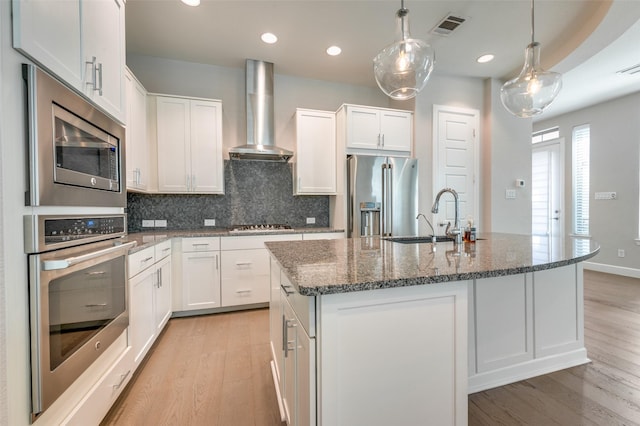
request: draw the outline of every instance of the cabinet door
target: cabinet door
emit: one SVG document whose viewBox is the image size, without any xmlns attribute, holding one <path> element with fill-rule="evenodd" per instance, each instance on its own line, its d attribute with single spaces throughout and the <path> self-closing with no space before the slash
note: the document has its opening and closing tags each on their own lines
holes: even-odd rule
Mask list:
<svg viewBox="0 0 640 426">
<path fill-rule="evenodd" d="M 233 250 L 221 252 L 221 293 L 223 306 L 232 306 L 257 303 L 264 303 L 269 301 L 270 270 L 269 265 L 269 255 L 266 249 L 252 249 L 250 250 Z"/>
<path fill-rule="evenodd" d="M 12 0 L 13 22 L 13 46 L 20 51 L 71 85 L 78 88 L 82 87 L 82 75 L 83 67 L 81 49 L 80 0 L 61 1 L 39 0 Z"/>
<path fill-rule="evenodd" d="M 147 190 L 149 183 L 149 146 L 146 131 L 146 91 L 130 72 L 125 72 L 126 102 L 125 101 L 126 131 L 126 168 L 127 188 L 137 190 Z"/>
<path fill-rule="evenodd" d="M 270 321 L 270 335 L 272 355 L 275 361 L 277 378 L 280 391 L 279 394 L 283 394 L 282 382 L 283 362 L 283 355 L 282 346 L 283 338 L 282 319 L 283 315 L 282 308 L 280 276 L 280 268 L 277 262 L 274 258 L 270 258 L 271 271 L 270 286 L 270 303 L 269 307 Z"/>
<path fill-rule="evenodd" d="M 411 151 L 412 143 L 412 114 L 409 112 L 382 110 L 380 116 L 380 122 L 381 144 L 382 149 L 386 150 L 401 151 Z"/>
<path fill-rule="evenodd" d="M 298 110 L 296 116 L 296 141 L 297 148 L 295 156 L 297 181 L 295 182 L 297 194 L 336 194 L 336 144 L 335 113 L 320 111 Z"/>
<path fill-rule="evenodd" d="M 224 194 L 224 180 L 222 154 L 222 143 L 221 102 L 193 100 L 190 102 L 191 122 L 191 161 L 191 192 Z"/>
<path fill-rule="evenodd" d="M 183 279 L 183 310 L 191 310 L 216 308 L 221 306 L 220 299 L 220 283 L 219 252 L 208 251 L 210 252 L 201 252 L 183 253 L 182 257 Z"/>
<path fill-rule="evenodd" d="M 283 309 L 282 324 L 284 347 L 284 362 L 282 378 L 283 382 L 283 392 L 282 396 L 286 419 L 288 425 L 298 425 L 296 413 L 296 360 L 297 334 L 296 330 L 298 323 L 291 307 L 284 299 L 282 303 Z"/>
<path fill-rule="evenodd" d="M 190 123 L 189 100 L 169 97 L 157 97 L 157 140 L 158 162 L 158 188 L 160 192 L 179 193 L 188 191 L 190 183 L 190 167 L 189 163 L 191 155 L 189 145 L 191 128 Z"/>
<path fill-rule="evenodd" d="M 157 279 L 155 268 L 149 268 L 129 280 L 129 319 L 130 346 L 132 347 L 135 365 L 139 364 L 152 344 L 155 336 L 155 326 L 153 306 L 154 289 L 156 285 Z"/>
<path fill-rule="evenodd" d="M 125 62 L 125 51 L 124 4 L 123 0 L 93 0 L 89 1 L 81 1 L 84 74 L 83 80 L 85 93 L 98 105 L 115 117 L 123 121 L 124 82 L 123 77 Z M 99 72 L 94 73 L 92 64 L 94 56 Z"/>
<path fill-rule="evenodd" d="M 296 327 L 296 347 L 295 352 L 296 374 L 296 390 L 295 394 L 296 400 L 296 417 L 298 426 L 315 426 L 315 398 L 316 394 L 315 389 L 315 339 L 311 339 L 306 333 L 303 327 Z"/>
<path fill-rule="evenodd" d="M 154 294 L 154 310 L 156 333 L 159 334 L 165 326 L 171 315 L 171 272 L 171 257 L 167 257 L 157 263 L 157 282 Z"/>
<path fill-rule="evenodd" d="M 347 107 L 347 148 L 379 149 L 380 144 L 380 111 L 374 108 L 356 107 Z"/>
</svg>

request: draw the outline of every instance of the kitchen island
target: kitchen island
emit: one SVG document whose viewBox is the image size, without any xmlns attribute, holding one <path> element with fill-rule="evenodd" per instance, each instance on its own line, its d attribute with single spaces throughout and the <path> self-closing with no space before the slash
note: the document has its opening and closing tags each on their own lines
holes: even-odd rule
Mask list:
<svg viewBox="0 0 640 426">
<path fill-rule="evenodd" d="M 582 262 L 598 253 L 598 245 L 588 239 L 575 238 L 553 239 L 520 235 L 491 233 L 480 236 L 481 240 L 456 246 L 451 242 L 438 243 L 396 242 L 375 237 L 354 239 L 265 243 L 271 254 L 271 340 L 273 356 L 272 370 L 282 404 L 283 417 L 292 425 L 329 425 L 448 424 L 463 425 L 467 423 L 467 394 L 588 362 L 583 335 Z"/>
</svg>

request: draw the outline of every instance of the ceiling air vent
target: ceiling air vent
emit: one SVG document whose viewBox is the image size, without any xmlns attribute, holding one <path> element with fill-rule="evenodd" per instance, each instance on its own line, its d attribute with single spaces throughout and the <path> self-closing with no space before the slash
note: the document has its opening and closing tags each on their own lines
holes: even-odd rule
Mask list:
<svg viewBox="0 0 640 426">
<path fill-rule="evenodd" d="M 616 73 L 618 74 L 622 74 L 633 75 L 639 73 L 640 73 L 640 63 L 634 65 L 617 71 Z"/>
<path fill-rule="evenodd" d="M 465 18 L 449 14 L 444 18 L 443 18 L 435 28 L 433 28 L 431 32 L 438 35 L 447 36 L 451 34 L 455 30 L 463 23 L 464 23 L 467 18 Z"/>
</svg>

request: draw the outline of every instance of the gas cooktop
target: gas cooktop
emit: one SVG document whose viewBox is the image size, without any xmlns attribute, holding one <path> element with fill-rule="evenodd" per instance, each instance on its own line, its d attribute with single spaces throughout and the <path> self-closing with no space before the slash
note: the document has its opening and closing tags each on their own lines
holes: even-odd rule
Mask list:
<svg viewBox="0 0 640 426">
<path fill-rule="evenodd" d="M 286 230 L 290 230 L 293 228 L 289 225 L 283 224 L 255 224 L 251 225 L 234 225 L 229 232 L 232 233 L 238 233 L 261 232 L 278 232 Z"/>
</svg>

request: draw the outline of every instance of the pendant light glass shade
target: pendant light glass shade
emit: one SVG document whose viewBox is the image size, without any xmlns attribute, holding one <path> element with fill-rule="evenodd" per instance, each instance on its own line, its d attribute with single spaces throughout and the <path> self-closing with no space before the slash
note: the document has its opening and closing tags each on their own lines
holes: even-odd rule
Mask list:
<svg viewBox="0 0 640 426">
<path fill-rule="evenodd" d="M 374 59 L 374 73 L 377 84 L 384 93 L 395 100 L 406 100 L 415 97 L 425 86 L 434 66 L 435 54 L 430 45 L 424 41 L 411 38 L 409 31 L 408 10 L 403 7 L 397 12 L 397 41 L 383 49 Z"/>
<path fill-rule="evenodd" d="M 534 41 L 534 6 L 532 1 L 532 41 L 525 50 L 525 63 L 519 75 L 515 78 L 506 82 L 502 87 L 500 93 L 501 100 L 505 108 L 514 115 L 521 118 L 528 118 L 539 114 L 552 103 L 562 88 L 562 76 L 558 73 L 543 70 L 540 64 L 540 44 Z"/>
</svg>

